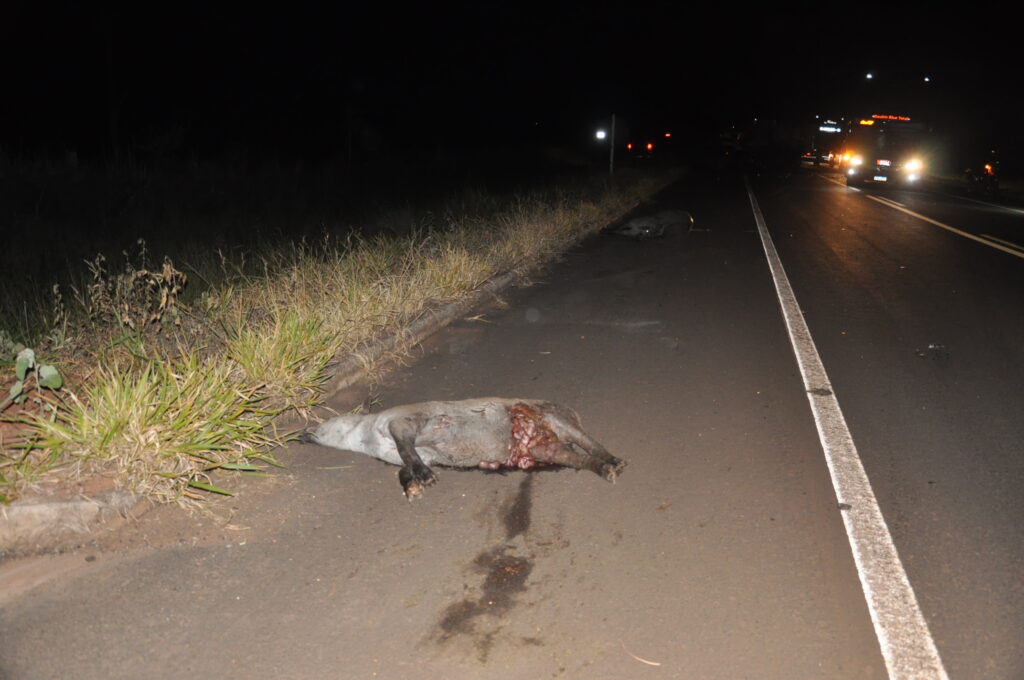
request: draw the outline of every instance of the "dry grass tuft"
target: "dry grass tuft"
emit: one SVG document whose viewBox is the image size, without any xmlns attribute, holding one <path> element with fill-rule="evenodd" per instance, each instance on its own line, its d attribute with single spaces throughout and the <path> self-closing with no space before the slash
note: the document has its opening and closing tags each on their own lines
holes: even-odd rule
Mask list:
<svg viewBox="0 0 1024 680">
<path fill-rule="evenodd" d="M 194 355 L 175 362 L 151 361 L 143 366 L 100 368 L 80 398 L 73 396 L 58 422 L 36 421 L 42 448 L 60 453 L 75 468 L 98 465 L 115 471 L 119 485 L 159 501 L 179 503 L 200 497 L 194 489 L 206 489 L 212 470 L 250 468 L 249 457 L 275 442 L 264 433 L 266 419 L 278 413 L 266 408 L 259 392 L 236 377 L 236 368 L 230 360 L 200 364 Z"/>
<path fill-rule="evenodd" d="M 208 492 L 227 493 L 210 482 L 214 470 L 253 470 L 282 439 L 273 432 L 273 420 L 287 410 L 305 410 L 316 402 L 332 361 L 360 353 L 384 336 L 401 336 L 410 324 L 432 307 L 457 300 L 501 272 L 525 274 L 557 257 L 661 188 L 669 178 L 649 178 L 593 189 L 522 197 L 503 203 L 482 195 L 471 196 L 403 236 L 365 238 L 353 236 L 292 243 L 254 259 L 221 263 L 223 276 L 188 310 L 180 300 L 186 280 L 168 259 L 159 271 L 139 266 L 111 276 L 97 259 L 91 284 L 80 297 L 94 344 L 84 353 L 94 360 L 73 394 L 69 389 L 56 420 L 26 419 L 35 438 L 20 450 L 0 453 L 0 492 L 12 499 L 25 484 L 54 468 L 68 474 L 93 465 L 115 472 L 119 485 L 159 501 L 193 504 Z M 88 345 L 89 338 L 80 332 L 74 345 Z M 25 466 L 27 460 L 40 460 L 39 466 Z"/>
</svg>

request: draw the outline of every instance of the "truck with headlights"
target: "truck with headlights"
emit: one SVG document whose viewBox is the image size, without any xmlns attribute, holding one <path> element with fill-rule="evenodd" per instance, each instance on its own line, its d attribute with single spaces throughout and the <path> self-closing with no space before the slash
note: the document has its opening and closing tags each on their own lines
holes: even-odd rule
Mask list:
<svg viewBox="0 0 1024 680">
<path fill-rule="evenodd" d="M 839 158 L 839 166 L 846 176 L 848 186 L 863 185 L 868 183 L 910 185 L 918 183 L 923 179 L 926 169 L 926 161 L 923 151 L 925 133 L 923 127 L 908 116 L 893 114 L 874 114 L 851 122 L 850 131 L 845 140 Z"/>
</svg>

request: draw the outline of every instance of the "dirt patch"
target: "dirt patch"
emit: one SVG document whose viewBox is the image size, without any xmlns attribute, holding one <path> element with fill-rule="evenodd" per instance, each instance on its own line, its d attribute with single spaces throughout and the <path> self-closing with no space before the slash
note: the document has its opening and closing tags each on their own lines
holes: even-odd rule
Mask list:
<svg viewBox="0 0 1024 680">
<path fill-rule="evenodd" d="M 174 505 L 158 505 L 143 500 L 126 516 L 115 516 L 93 524 L 87 532 L 75 531 L 52 532 L 37 543 L 28 543 L 0 553 L 0 603 L 54 580 L 79 576 L 110 560 L 131 558 L 171 545 L 193 546 L 238 544 L 268 533 L 285 521 L 288 515 L 286 489 L 294 487 L 294 480 L 287 471 L 281 470 L 266 479 L 249 478 L 233 475 L 227 484 L 237 494 L 234 498 L 212 499 L 205 515 L 190 513 Z M 99 477 L 82 479 L 81 489 L 107 485 Z"/>
</svg>

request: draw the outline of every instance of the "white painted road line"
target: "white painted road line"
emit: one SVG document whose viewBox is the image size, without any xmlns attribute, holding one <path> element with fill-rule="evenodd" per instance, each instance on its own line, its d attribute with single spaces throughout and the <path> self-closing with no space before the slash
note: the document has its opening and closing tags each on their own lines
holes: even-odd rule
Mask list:
<svg viewBox="0 0 1024 680">
<path fill-rule="evenodd" d="M 892 201 L 887 200 L 867 194 L 865 194 L 867 198 L 914 217 L 966 238 L 970 239 L 988 246 L 1019 257 L 1024 258 L 1024 252 L 1019 251 L 956 228 L 913 211 L 899 205 Z"/>
<path fill-rule="evenodd" d="M 1024 258 L 1024 250 L 1015 244 L 1003 245 L 1007 242 L 989 237 L 979 236 L 956 228 L 913 211 L 892 200 L 862 192 L 868 198 L 874 201 L 900 211 L 963 237 L 967 238 L 1018 257 Z M 974 202 L 993 207 L 1004 209 L 1011 212 L 1023 212 L 1016 209 L 1006 208 L 992 204 L 974 200 Z M 829 178 L 824 179 L 840 186 L 845 186 L 843 182 Z"/>
<path fill-rule="evenodd" d="M 1024 215 L 1024 210 L 1008 206 L 998 204 L 987 201 L 965 196 L 957 196 L 958 200 L 979 204 L 1000 212 L 1015 214 L 1020 215 Z"/>
<path fill-rule="evenodd" d="M 905 208 L 904 204 L 898 202 L 887 198 L 874 196 L 868 196 L 876 201 L 881 202 L 892 207 L 901 208 Z"/>
<path fill-rule="evenodd" d="M 766 226 L 763 216 L 748 180 L 746 180 L 748 194 L 815 421 L 870 614 L 890 678 L 894 680 L 924 679 L 949 680 L 901 562 L 823 365 Z"/>
<path fill-rule="evenodd" d="M 1023 254 L 1024 254 L 1024 247 L 1016 243 L 987 234 L 980 234 L 979 236 L 983 239 L 1001 244 Z"/>
</svg>

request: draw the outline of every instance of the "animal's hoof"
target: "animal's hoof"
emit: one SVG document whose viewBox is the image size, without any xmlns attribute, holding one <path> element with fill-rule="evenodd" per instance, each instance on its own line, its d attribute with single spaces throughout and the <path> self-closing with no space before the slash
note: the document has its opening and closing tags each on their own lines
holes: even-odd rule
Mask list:
<svg viewBox="0 0 1024 680">
<path fill-rule="evenodd" d="M 399 472 L 399 478 L 404 492 L 406 496 L 410 501 L 422 495 L 422 491 L 424 487 L 433 485 L 436 481 L 436 477 L 431 469 L 425 466 L 418 466 L 412 469 L 403 467 Z"/>
<path fill-rule="evenodd" d="M 425 467 L 421 474 L 417 474 L 415 477 L 415 481 L 419 482 L 423 486 L 432 486 L 437 482 L 436 477 L 432 470 Z"/>
<path fill-rule="evenodd" d="M 422 493 L 422 487 L 417 481 L 411 481 L 404 487 L 404 494 L 410 502 L 417 498 L 421 497 Z"/>
<path fill-rule="evenodd" d="M 626 461 L 622 460 L 618 460 L 614 463 L 605 464 L 602 468 L 601 476 L 608 481 L 614 483 L 616 480 L 618 475 L 626 466 Z"/>
</svg>

